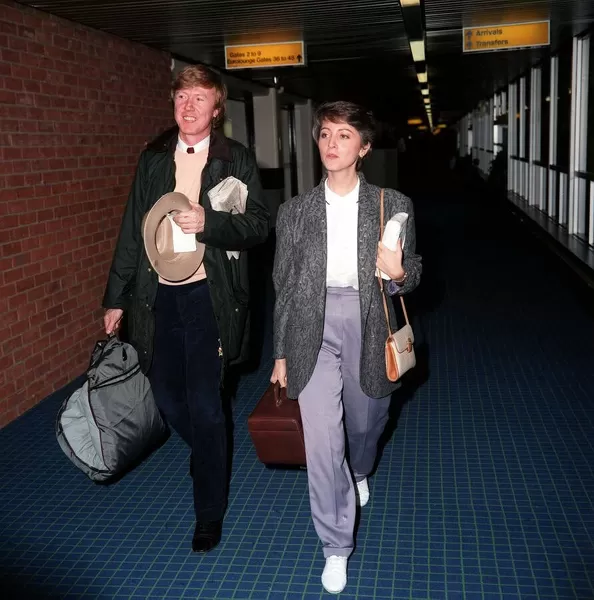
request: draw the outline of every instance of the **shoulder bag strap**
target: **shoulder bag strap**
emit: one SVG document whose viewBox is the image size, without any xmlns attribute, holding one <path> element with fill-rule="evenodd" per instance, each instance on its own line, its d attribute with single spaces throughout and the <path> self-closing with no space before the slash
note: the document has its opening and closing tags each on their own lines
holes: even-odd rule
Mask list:
<svg viewBox="0 0 594 600">
<path fill-rule="evenodd" d="M 387 304 L 386 296 L 381 275 L 378 268 L 377 273 L 377 277 L 380 290 L 382 296 L 384 311 L 388 328 L 389 334 L 392 335 L 392 330 L 389 317 L 389 312 Z M 384 189 L 382 188 L 380 192 L 380 241 L 382 240 L 384 227 Z M 401 305 L 407 326 L 410 325 L 408 316 L 404 300 L 402 296 L 400 296 Z"/>
</svg>

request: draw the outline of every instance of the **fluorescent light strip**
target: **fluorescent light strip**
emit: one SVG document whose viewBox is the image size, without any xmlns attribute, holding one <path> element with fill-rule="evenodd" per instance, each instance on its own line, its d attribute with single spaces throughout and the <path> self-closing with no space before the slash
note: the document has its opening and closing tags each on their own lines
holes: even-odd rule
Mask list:
<svg viewBox="0 0 594 600">
<path fill-rule="evenodd" d="M 425 62 L 425 44 L 424 40 L 411 40 L 410 45 L 413 58 L 414 62 Z"/>
<path fill-rule="evenodd" d="M 422 40 L 409 40 L 410 47 L 414 63 L 421 63 L 426 62 L 424 32 Z M 429 121 L 432 127 L 431 102 L 429 98 L 429 91 L 425 86 L 421 91 L 421 92 Z M 402 8 L 420 7 L 420 0 L 400 0 L 400 4 Z M 428 84 L 428 75 L 426 70 L 422 73 L 417 73 L 417 77 L 420 84 Z"/>
</svg>

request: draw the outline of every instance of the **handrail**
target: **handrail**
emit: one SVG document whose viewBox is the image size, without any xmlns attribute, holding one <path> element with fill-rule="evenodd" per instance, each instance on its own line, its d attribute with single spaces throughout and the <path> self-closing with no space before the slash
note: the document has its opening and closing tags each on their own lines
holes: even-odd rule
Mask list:
<svg viewBox="0 0 594 600">
<path fill-rule="evenodd" d="M 594 181 L 594 173 L 585 172 L 581 171 L 575 171 L 575 175 L 577 178 L 584 179 L 591 181 Z"/>
<path fill-rule="evenodd" d="M 554 165 L 550 164 L 549 167 L 552 170 L 556 172 L 567 174 L 567 169 Z"/>
</svg>

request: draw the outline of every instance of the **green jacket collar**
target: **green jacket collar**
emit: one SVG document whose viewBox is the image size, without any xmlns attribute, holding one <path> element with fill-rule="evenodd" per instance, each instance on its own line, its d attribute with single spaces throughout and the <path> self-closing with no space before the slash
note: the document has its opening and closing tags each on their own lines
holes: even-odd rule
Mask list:
<svg viewBox="0 0 594 600">
<path fill-rule="evenodd" d="M 228 140 L 221 132 L 213 130 L 211 133 L 211 142 L 209 148 L 208 160 L 214 159 L 218 159 L 230 162 L 232 161 L 232 155 L 230 145 Z M 147 149 L 157 153 L 168 152 L 174 153 L 177 142 L 179 131 L 177 124 L 163 133 L 147 145 Z"/>
</svg>

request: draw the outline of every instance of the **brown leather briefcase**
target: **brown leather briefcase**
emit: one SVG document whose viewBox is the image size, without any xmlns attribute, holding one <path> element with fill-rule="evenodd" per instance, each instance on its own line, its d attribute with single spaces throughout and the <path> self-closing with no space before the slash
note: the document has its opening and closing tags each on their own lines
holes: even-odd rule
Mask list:
<svg viewBox="0 0 594 600">
<path fill-rule="evenodd" d="M 259 460 L 266 465 L 283 465 L 306 466 L 306 461 L 302 422 L 298 402 L 287 398 L 285 389 L 278 384 L 271 384 L 248 418 L 248 428 Z"/>
</svg>

